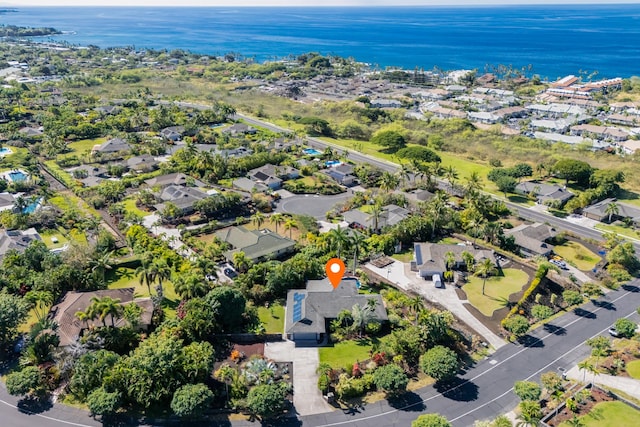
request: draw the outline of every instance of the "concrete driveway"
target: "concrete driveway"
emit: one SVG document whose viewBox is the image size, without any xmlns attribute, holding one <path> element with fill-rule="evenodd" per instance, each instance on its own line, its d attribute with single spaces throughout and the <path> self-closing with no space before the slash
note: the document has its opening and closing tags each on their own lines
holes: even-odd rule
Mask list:
<svg viewBox="0 0 640 427">
<path fill-rule="evenodd" d="M 336 204 L 341 203 L 351 198 L 354 195 L 350 189 L 345 193 L 330 196 L 322 195 L 298 195 L 281 199 L 278 204 L 275 210 L 277 212 L 294 214 L 309 215 L 317 219 L 325 219 L 327 211 L 331 210 Z"/>
<path fill-rule="evenodd" d="M 294 404 L 297 414 L 301 416 L 318 414 L 332 411 L 334 408 L 326 402 L 317 386 L 318 376 L 316 372 L 319 362 L 318 347 L 296 347 L 292 341 L 284 341 L 282 342 L 269 342 L 265 344 L 264 355 L 268 358 L 280 362 L 293 362 L 293 374 Z"/>
<path fill-rule="evenodd" d="M 505 345 L 505 341 L 489 329 L 466 309 L 463 304 L 467 302 L 459 299 L 453 286 L 447 284 L 444 288 L 436 288 L 430 281 L 426 281 L 417 277 L 415 272 L 411 272 L 409 264 L 396 261 L 394 263 L 384 268 L 378 268 L 371 264 L 366 264 L 367 268 L 382 277 L 394 283 L 399 287 L 405 290 L 414 292 L 428 300 L 438 303 L 450 311 L 458 318 L 478 333 L 488 343 L 495 349 L 497 349 Z"/>
</svg>

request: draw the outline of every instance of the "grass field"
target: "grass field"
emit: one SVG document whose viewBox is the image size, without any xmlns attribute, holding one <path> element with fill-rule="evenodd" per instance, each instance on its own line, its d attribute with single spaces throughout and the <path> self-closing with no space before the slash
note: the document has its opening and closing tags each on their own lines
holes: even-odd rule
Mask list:
<svg viewBox="0 0 640 427">
<path fill-rule="evenodd" d="M 623 236 L 635 239 L 640 239 L 640 235 L 634 230 L 630 228 L 626 228 L 618 225 L 599 223 L 595 225 L 596 229 L 607 232 L 614 232 L 622 236 Z"/>
<path fill-rule="evenodd" d="M 302 237 L 302 233 L 298 229 L 294 228 L 290 230 L 285 230 L 284 223 L 278 226 L 277 233 L 284 237 L 290 237 L 290 231 L 291 233 L 291 238 L 296 241 L 297 241 Z M 270 222 L 268 218 L 265 218 L 265 222 L 260 226 L 260 229 L 268 229 L 276 233 L 276 226 Z M 242 226 L 249 230 L 253 230 L 257 229 L 256 225 L 250 221 Z"/>
<path fill-rule="evenodd" d="M 63 211 L 67 211 L 75 209 L 80 211 L 84 213 L 88 213 L 93 215 L 99 218 L 99 215 L 97 211 L 86 203 L 85 201 L 78 197 L 70 191 L 67 190 L 56 193 L 58 194 L 47 201 L 52 204 L 59 208 Z"/>
<path fill-rule="evenodd" d="M 503 269 L 503 276 L 496 276 L 488 277 L 486 281 L 485 291 L 485 295 L 482 295 L 482 289 L 483 281 L 482 277 L 470 276 L 469 281 L 463 288 L 470 303 L 486 316 L 490 317 L 494 311 L 504 307 L 503 299 L 508 299 L 510 295 L 519 292 L 528 282 L 529 277 L 524 271 L 515 269 Z"/>
<path fill-rule="evenodd" d="M 285 311 L 283 306 L 279 304 L 274 304 L 267 308 L 263 306 L 258 307 L 258 313 L 260 321 L 262 322 L 265 328 L 266 333 L 282 333 L 284 330 L 284 321 Z"/>
<path fill-rule="evenodd" d="M 62 248 L 66 244 L 70 241 L 63 235 L 61 231 L 57 230 L 43 230 L 39 232 L 39 233 L 43 241 L 49 250 Z M 51 239 L 55 237 L 59 241 L 55 244 Z"/>
<path fill-rule="evenodd" d="M 341 368 L 359 361 L 369 359 L 369 354 L 372 347 L 372 341 L 369 339 L 363 339 L 361 340 L 350 340 L 337 343 L 332 347 L 321 347 L 319 350 L 319 357 L 320 363 L 326 363 L 335 368 Z"/>
<path fill-rule="evenodd" d="M 590 413 L 579 418 L 583 423 L 583 427 L 609 427 L 636 426 L 640 425 L 640 412 L 625 403 L 617 401 L 611 402 L 602 402 L 595 405 L 592 409 Z M 564 422 L 559 427 L 570 427 L 570 423 Z"/>
<path fill-rule="evenodd" d="M 149 297 L 150 295 L 147 286 L 140 284 L 139 277 L 135 275 L 135 270 L 130 268 L 118 268 L 116 269 L 107 271 L 106 280 L 109 289 L 134 288 L 134 295 L 137 297 Z M 166 316 L 172 319 L 176 314 L 176 308 L 180 302 L 180 298 L 175 292 L 173 285 L 170 281 L 164 281 L 163 286 L 164 296 L 163 305 Z M 155 295 L 155 285 L 153 285 L 151 290 Z"/>
<path fill-rule="evenodd" d="M 81 140 L 73 142 L 68 144 L 67 147 L 71 150 L 77 155 L 81 155 L 88 151 L 90 152 L 95 145 L 101 144 L 107 141 L 107 138 L 103 137 L 104 138 L 89 139 Z"/>
<path fill-rule="evenodd" d="M 625 368 L 627 372 L 632 378 L 636 379 L 640 379 L 640 360 L 635 360 L 628 363 L 627 363 Z"/>
<path fill-rule="evenodd" d="M 6 147 L 12 151 L 12 153 L 0 158 L 2 159 L 0 162 L 2 171 L 7 171 L 22 167 L 24 165 L 27 163 L 27 159 L 31 156 L 27 148 L 25 148 L 10 146 L 11 147 Z"/>
<path fill-rule="evenodd" d="M 144 211 L 140 209 L 136 206 L 136 203 L 135 198 L 130 197 L 130 198 L 125 199 L 123 202 L 124 207 L 127 212 L 132 212 L 142 217 L 146 216 L 151 214 L 151 212 Z"/>
<path fill-rule="evenodd" d="M 567 241 L 566 243 L 560 246 L 555 246 L 554 252 L 559 255 L 582 271 L 589 271 L 593 269 L 600 260 L 600 258 L 594 253 L 579 243 L 571 241 Z"/>
</svg>

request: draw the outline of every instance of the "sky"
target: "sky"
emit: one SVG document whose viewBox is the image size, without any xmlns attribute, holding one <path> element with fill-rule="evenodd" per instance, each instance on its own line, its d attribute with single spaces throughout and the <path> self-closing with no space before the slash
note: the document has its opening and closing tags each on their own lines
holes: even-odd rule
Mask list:
<svg viewBox="0 0 640 427">
<path fill-rule="evenodd" d="M 399 6 L 403 5 L 411 6 L 446 5 L 451 6 L 468 5 L 514 4 L 514 0 L 385 0 L 0 0 L 0 6 L 24 7 L 29 6 L 166 6 L 219 6 L 230 7 L 253 6 L 390 6 Z M 615 0 L 611 1 L 595 0 L 521 0 L 516 4 L 600 4 L 623 3 L 640 3 L 640 0 Z"/>
</svg>

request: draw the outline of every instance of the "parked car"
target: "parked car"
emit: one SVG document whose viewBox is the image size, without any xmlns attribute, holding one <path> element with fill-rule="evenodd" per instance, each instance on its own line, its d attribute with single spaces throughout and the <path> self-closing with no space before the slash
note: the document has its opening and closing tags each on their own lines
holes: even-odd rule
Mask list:
<svg viewBox="0 0 640 427">
<path fill-rule="evenodd" d="M 610 335 L 614 337 L 618 337 L 619 336 L 619 332 L 617 331 L 615 327 L 611 327 L 608 332 L 609 332 Z"/>
<path fill-rule="evenodd" d="M 228 268 L 224 268 L 223 272 L 228 278 L 233 279 L 238 276 L 237 272 L 231 268 L 227 267 Z"/>
</svg>

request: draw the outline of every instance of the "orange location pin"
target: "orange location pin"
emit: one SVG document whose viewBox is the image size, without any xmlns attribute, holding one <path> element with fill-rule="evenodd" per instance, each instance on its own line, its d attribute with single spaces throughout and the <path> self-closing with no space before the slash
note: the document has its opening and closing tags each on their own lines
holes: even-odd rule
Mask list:
<svg viewBox="0 0 640 427">
<path fill-rule="evenodd" d="M 344 275 L 345 271 L 345 264 L 341 259 L 337 258 L 333 258 L 328 261 L 325 267 L 326 273 L 328 278 L 334 289 L 338 287 Z"/>
</svg>

